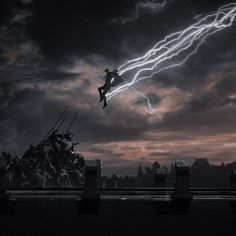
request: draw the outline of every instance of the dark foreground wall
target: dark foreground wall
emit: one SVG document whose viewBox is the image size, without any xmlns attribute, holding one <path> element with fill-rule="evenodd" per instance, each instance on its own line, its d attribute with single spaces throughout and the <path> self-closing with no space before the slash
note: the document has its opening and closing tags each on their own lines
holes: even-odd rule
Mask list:
<svg viewBox="0 0 236 236">
<path fill-rule="evenodd" d="M 116 202 L 102 202 L 99 215 L 79 215 L 77 212 L 77 206 L 76 202 L 67 202 L 62 200 L 56 202 L 48 200 L 37 200 L 31 201 L 31 200 L 16 202 L 15 213 L 11 215 L 0 215 L 1 236 L 8 235 L 72 235 L 113 235 L 111 236 L 125 235 L 189 235 L 197 236 L 202 235 L 217 235 L 236 236 L 236 217 L 227 201 L 223 200 L 193 200 L 191 204 L 189 213 L 185 215 L 164 215 L 156 214 L 152 202 L 147 201 L 143 202 L 122 201 Z"/>
</svg>

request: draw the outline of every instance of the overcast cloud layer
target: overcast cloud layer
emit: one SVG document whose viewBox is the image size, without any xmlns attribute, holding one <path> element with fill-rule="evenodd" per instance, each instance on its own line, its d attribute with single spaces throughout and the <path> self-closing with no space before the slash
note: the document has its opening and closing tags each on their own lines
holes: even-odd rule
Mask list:
<svg viewBox="0 0 236 236">
<path fill-rule="evenodd" d="M 215 35 L 205 42 L 197 54 L 181 67 L 164 72 L 153 78 L 139 84 L 136 88 L 151 98 L 153 105 L 164 121 L 162 123 L 147 107 L 146 101 L 132 90 L 122 93 L 111 100 L 107 109 L 103 110 L 98 102 L 97 88 L 103 83 L 104 69 L 117 67 L 127 60 L 139 56 L 168 34 L 184 28 L 193 23 L 196 15 L 214 11 L 224 4 L 232 1 L 155 0 L 149 1 L 143 0 L 101 1 L 89 0 L 80 1 L 4 0 L 0 5 L 0 148 L 5 148 L 15 154 L 21 155 L 33 141 L 36 145 L 49 129 L 66 105 L 70 105 L 68 120 L 73 116 L 73 112 L 79 111 L 78 119 L 74 125 L 73 130 L 80 143 L 78 150 L 87 158 L 102 158 L 104 166 L 104 173 L 135 174 L 136 168 L 140 161 L 147 163 L 157 161 L 163 164 L 169 164 L 176 159 L 186 159 L 190 164 L 195 158 L 204 157 L 215 163 L 234 161 L 236 154 L 236 128 L 235 124 L 236 112 L 236 49 L 235 45 L 236 35 L 235 24 L 230 28 Z"/>
</svg>

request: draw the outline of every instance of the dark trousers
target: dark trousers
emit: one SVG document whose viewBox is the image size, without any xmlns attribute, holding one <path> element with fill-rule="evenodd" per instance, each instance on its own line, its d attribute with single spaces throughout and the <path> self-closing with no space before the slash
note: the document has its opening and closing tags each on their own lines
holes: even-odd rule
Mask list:
<svg viewBox="0 0 236 236">
<path fill-rule="evenodd" d="M 103 100 L 104 100 L 104 104 L 107 104 L 106 95 L 106 93 L 110 90 L 110 86 L 104 85 L 98 88 L 98 90 L 100 95 L 100 99 Z"/>
</svg>

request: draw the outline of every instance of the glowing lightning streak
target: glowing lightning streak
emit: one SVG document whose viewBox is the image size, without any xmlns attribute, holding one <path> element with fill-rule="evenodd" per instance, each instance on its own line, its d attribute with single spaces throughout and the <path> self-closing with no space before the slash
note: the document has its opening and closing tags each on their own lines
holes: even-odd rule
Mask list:
<svg viewBox="0 0 236 236">
<path fill-rule="evenodd" d="M 236 3 L 232 3 L 223 6 L 216 11 L 218 12 L 207 15 L 194 24 L 182 31 L 177 32 L 169 35 L 155 45 L 142 56 L 131 60 L 126 62 L 118 68 L 119 72 L 119 75 L 123 75 L 126 73 L 135 73 L 132 80 L 120 86 L 106 95 L 108 100 L 117 94 L 128 89 L 129 88 L 140 81 L 150 78 L 154 75 L 168 69 L 183 65 L 189 58 L 197 52 L 199 48 L 203 43 L 205 39 L 214 34 L 226 28 L 231 27 L 236 16 Z M 150 101 L 146 96 L 139 92 L 138 93 L 142 96 L 148 101 L 149 108 L 154 111 L 151 105 Z M 177 56 L 182 56 L 182 59 L 177 63 L 173 63 L 174 59 L 176 61 L 178 60 Z M 139 76 L 144 72 L 146 73 L 151 72 L 151 74 L 143 76 Z M 173 62 L 168 65 L 163 65 L 169 62 Z M 159 68 L 155 70 L 158 66 Z"/>
<path fill-rule="evenodd" d="M 162 118 L 161 117 L 158 113 L 158 112 L 153 109 L 155 108 L 153 108 L 149 98 L 137 90 L 133 87 L 131 87 L 134 91 L 145 99 L 147 100 L 147 102 L 148 106 L 152 113 L 156 115 L 161 122 L 163 122 Z"/>
<path fill-rule="evenodd" d="M 160 55 L 160 57 L 162 57 L 171 50 L 174 51 L 172 50 L 176 49 L 176 45 L 172 48 L 167 47 L 168 45 L 177 41 L 178 40 L 187 33 L 193 29 L 200 29 L 204 26 L 202 24 L 200 28 L 199 28 L 198 24 L 202 23 L 203 19 L 197 23 L 181 32 L 181 31 L 168 36 L 163 40 L 159 42 L 150 50 L 143 56 L 129 61 L 119 67 L 120 75 L 121 75 L 130 70 L 131 69 L 133 69 L 139 65 L 143 66 L 145 64 L 140 64 L 140 62 L 133 64 L 127 68 L 126 68 L 123 70 L 121 70 L 121 68 L 130 63 L 136 61 L 138 61 L 145 58 L 144 62 L 148 61 L 148 64 L 149 63 L 154 61 L 149 61 L 147 60 L 152 56 L 156 54 L 154 53 L 161 51 L 162 49 L 166 49 L 170 50 L 166 52 L 165 53 L 164 55 Z M 166 43 L 167 44 L 162 45 L 162 43 L 166 42 L 169 38 L 176 36 L 174 35 L 178 36 L 178 37 L 171 40 Z M 213 16 L 213 13 L 212 15 L 205 17 L 204 20 L 205 20 L 208 18 Z M 190 35 L 188 35 L 186 39 L 185 37 L 184 40 L 188 39 Z M 195 31 L 195 33 L 198 33 L 198 31 Z M 159 45 L 160 47 L 156 49 Z M 181 42 L 178 44 L 181 45 Z M 158 59 L 157 57 L 156 60 Z"/>
</svg>

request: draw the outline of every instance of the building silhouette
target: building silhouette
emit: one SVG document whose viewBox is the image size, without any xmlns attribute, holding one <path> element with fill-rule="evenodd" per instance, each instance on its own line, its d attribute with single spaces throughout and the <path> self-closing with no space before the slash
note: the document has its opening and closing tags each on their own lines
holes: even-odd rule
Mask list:
<svg viewBox="0 0 236 236">
<path fill-rule="evenodd" d="M 161 166 L 158 162 L 154 162 L 153 164 L 149 166 L 143 167 L 142 163 L 138 164 L 137 172 L 136 176 L 127 176 L 129 175 L 122 176 L 118 176 L 114 174 L 112 177 L 104 176 L 103 178 L 104 186 L 109 187 L 126 187 L 130 188 L 135 187 L 173 187 L 175 183 L 175 168 L 173 163 L 169 169 L 165 166 Z M 229 188 L 231 184 L 232 186 L 231 179 L 236 178 L 232 173 L 236 173 L 236 162 L 226 164 L 222 163 L 221 165 L 214 165 L 209 162 L 207 158 L 196 158 L 192 164 L 190 168 L 190 186 L 197 188 Z"/>
</svg>

